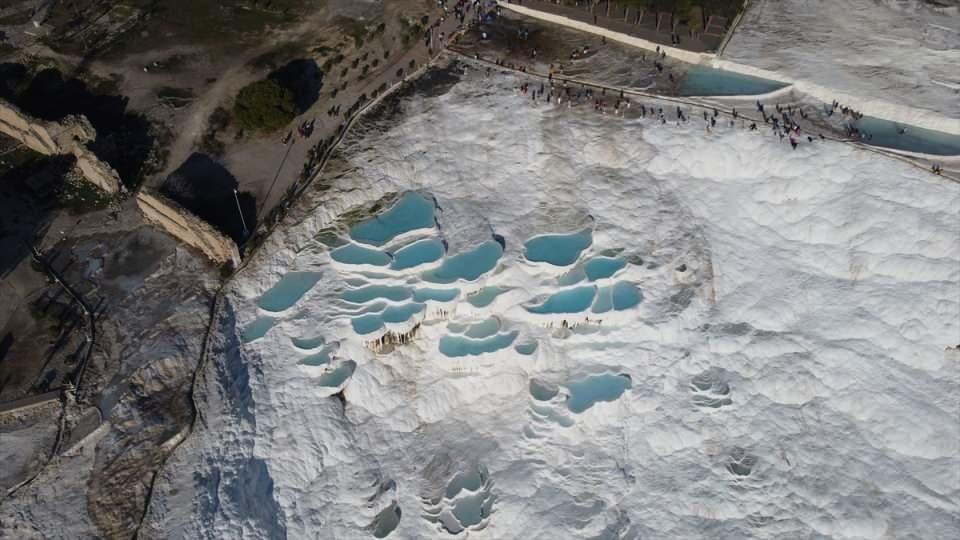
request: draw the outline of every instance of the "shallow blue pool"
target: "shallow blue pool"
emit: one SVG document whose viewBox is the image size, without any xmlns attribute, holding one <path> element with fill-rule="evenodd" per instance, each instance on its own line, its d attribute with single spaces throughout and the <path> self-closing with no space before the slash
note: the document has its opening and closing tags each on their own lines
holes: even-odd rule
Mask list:
<svg viewBox="0 0 960 540">
<path fill-rule="evenodd" d="M 782 82 L 765 79 L 700 65 L 691 65 L 681 82 L 679 92 L 683 96 L 715 96 L 754 95 L 765 94 L 788 86 Z"/>
<path fill-rule="evenodd" d="M 485 517 L 489 516 L 492 508 L 493 498 L 491 495 L 485 492 L 477 492 L 457 499 L 453 507 L 452 512 L 455 517 L 462 527 L 469 527 L 480 523 Z"/>
<path fill-rule="evenodd" d="M 439 260 L 444 254 L 444 246 L 441 241 L 434 239 L 425 239 L 406 246 L 395 253 L 393 262 L 390 267 L 395 270 L 402 270 Z"/>
<path fill-rule="evenodd" d="M 531 355 L 535 352 L 538 347 L 538 343 L 535 341 L 529 341 L 531 342 L 520 343 L 515 345 L 515 349 L 519 354 L 527 356 Z"/>
<path fill-rule="evenodd" d="M 499 331 L 500 327 L 500 323 L 498 319 L 494 318 L 490 318 L 470 325 L 463 332 L 466 337 L 477 339 L 486 338 L 493 335 Z"/>
<path fill-rule="evenodd" d="M 318 382 L 321 386 L 328 387 L 338 387 L 348 380 L 355 371 L 356 363 L 350 360 L 348 360 L 335 369 L 324 374 L 320 377 Z"/>
<path fill-rule="evenodd" d="M 611 286 L 599 288 L 598 292 L 591 311 L 595 313 L 605 313 L 613 310 L 620 311 L 632 308 L 639 304 L 642 300 L 642 294 L 638 288 L 633 284 L 628 282 L 618 282 Z"/>
<path fill-rule="evenodd" d="M 596 257 L 587 261 L 584 265 L 584 270 L 588 279 L 594 281 L 611 277 L 626 266 L 626 261 L 620 258 L 610 257 Z"/>
<path fill-rule="evenodd" d="M 294 347 L 305 350 L 310 350 L 315 349 L 319 347 L 325 343 L 325 339 L 321 336 L 320 337 L 310 338 L 291 338 L 291 341 Z"/>
<path fill-rule="evenodd" d="M 291 307 L 303 297 L 316 283 L 320 278 L 322 274 L 314 272 L 288 272 L 278 282 L 261 296 L 258 304 L 260 308 L 272 312 L 281 312 Z"/>
<path fill-rule="evenodd" d="M 531 395 L 535 400 L 542 401 L 548 401 L 554 398 L 558 394 L 559 390 L 557 386 L 552 384 L 537 380 L 538 379 L 531 379 L 529 385 L 529 390 Z"/>
<path fill-rule="evenodd" d="M 865 117 L 858 120 L 853 124 L 864 134 L 868 134 L 870 138 L 860 139 L 865 143 L 878 146 L 912 152 L 948 156 L 960 155 L 960 136 L 920 128 L 870 117 Z"/>
<path fill-rule="evenodd" d="M 471 468 L 469 471 L 458 473 L 452 478 L 447 487 L 445 495 L 448 499 L 453 499 L 463 490 L 474 492 L 478 491 L 482 486 L 485 480 L 481 471 L 476 468 Z"/>
<path fill-rule="evenodd" d="M 354 240 L 367 244 L 379 246 L 388 242 L 399 235 L 417 229 L 434 227 L 434 202 L 415 192 L 408 192 L 399 199 L 390 209 L 351 228 L 350 235 Z"/>
<path fill-rule="evenodd" d="M 627 389 L 631 388 L 632 384 L 630 376 L 605 374 L 588 377 L 568 384 L 570 395 L 567 401 L 567 406 L 573 413 L 582 413 L 598 402 L 611 402 L 619 398 Z"/>
<path fill-rule="evenodd" d="M 495 286 L 491 286 L 487 287 L 484 287 L 479 291 L 467 297 L 467 302 L 475 307 L 485 307 L 491 304 L 496 298 L 496 297 L 510 289 Z"/>
<path fill-rule="evenodd" d="M 385 309 L 381 315 L 381 319 L 386 323 L 400 323 L 408 321 L 412 316 L 423 311 L 425 305 L 416 303 L 411 303 L 406 305 L 396 306 L 391 306 Z"/>
<path fill-rule="evenodd" d="M 311 366 L 318 366 L 328 364 L 330 361 L 330 350 L 325 349 L 317 353 L 304 357 L 300 362 L 300 364 Z"/>
<path fill-rule="evenodd" d="M 423 289 L 418 289 L 414 291 L 413 299 L 417 302 L 435 301 L 438 302 L 449 302 L 457 298 L 460 293 L 460 289 L 436 289 L 427 288 Z"/>
<path fill-rule="evenodd" d="M 275 325 L 276 319 L 269 317 L 259 317 L 243 329 L 241 338 L 244 343 L 248 343 L 261 338 Z"/>
<path fill-rule="evenodd" d="M 383 328 L 383 321 L 378 314 L 369 314 L 357 317 L 356 317 L 351 320 L 351 324 L 355 332 L 360 335 L 370 334 Z"/>
<path fill-rule="evenodd" d="M 529 312 L 537 314 L 553 314 L 576 313 L 585 311 L 591 306 L 597 291 L 596 287 L 592 286 L 580 287 L 559 292 L 552 295 L 541 305 L 527 308 Z"/>
<path fill-rule="evenodd" d="M 389 255 L 378 250 L 367 248 L 351 243 L 336 249 L 331 252 L 331 257 L 336 261 L 344 264 L 359 265 L 385 266 L 389 264 L 391 260 Z"/>
<path fill-rule="evenodd" d="M 485 273 L 493 269 L 503 252 L 503 248 L 498 242 L 491 240 L 481 244 L 469 251 L 455 255 L 446 259 L 440 267 L 424 273 L 423 280 L 435 283 L 452 283 L 458 280 L 473 281 Z"/>
<path fill-rule="evenodd" d="M 509 347 L 519 334 L 516 330 L 508 333 L 498 334 L 482 339 L 472 339 L 460 336 L 445 336 L 440 339 L 439 348 L 440 352 L 446 356 L 453 357 L 474 356 L 492 352 Z"/>
<path fill-rule="evenodd" d="M 399 286 L 375 285 L 370 285 L 364 287 L 348 290 L 340 294 L 340 298 L 348 302 L 360 304 L 379 299 L 383 299 L 395 301 L 401 301 L 409 299 L 412 294 L 410 288 Z"/>
<path fill-rule="evenodd" d="M 552 234 L 533 237 L 525 243 L 525 257 L 529 260 L 535 262 L 545 262 L 557 266 L 567 266 L 576 262 L 581 252 L 592 244 L 592 231 L 587 229 L 573 234 Z"/>
</svg>

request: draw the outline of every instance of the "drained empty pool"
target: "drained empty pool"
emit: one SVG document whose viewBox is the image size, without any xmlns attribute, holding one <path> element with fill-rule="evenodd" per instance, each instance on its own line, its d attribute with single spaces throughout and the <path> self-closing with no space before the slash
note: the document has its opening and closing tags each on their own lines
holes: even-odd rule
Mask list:
<svg viewBox="0 0 960 540">
<path fill-rule="evenodd" d="M 863 142 L 873 145 L 912 152 L 936 155 L 951 156 L 960 156 L 960 136 L 920 128 L 870 117 L 863 117 L 855 122 L 854 126 L 864 135 Z"/>
<path fill-rule="evenodd" d="M 698 65 L 691 65 L 681 81 L 679 92 L 682 96 L 724 96 L 765 94 L 786 87 L 786 83 L 741 74 L 734 72 Z"/>
<path fill-rule="evenodd" d="M 489 240 L 466 252 L 455 255 L 446 259 L 440 267 L 425 273 L 422 278 L 426 281 L 436 283 L 452 283 L 458 280 L 474 281 L 487 272 L 493 269 L 504 251 L 501 244 L 493 240 Z"/>
<path fill-rule="evenodd" d="M 435 239 L 425 239 L 409 245 L 397 251 L 394 255 L 394 259 L 391 268 L 395 270 L 403 270 L 439 260 L 444 254 L 444 247 L 443 243 Z"/>
<path fill-rule="evenodd" d="M 288 272 L 277 283 L 262 295 L 258 303 L 259 307 L 269 312 L 280 312 L 290 308 L 302 298 L 316 283 L 321 277 L 321 273 L 311 272 Z"/>
<path fill-rule="evenodd" d="M 532 262 L 545 262 L 557 266 L 567 266 L 576 262 L 582 251 L 592 244 L 592 230 L 586 230 L 571 234 L 550 234 L 533 237 L 525 243 L 525 257 Z"/>
<path fill-rule="evenodd" d="M 588 377 L 568 384 L 570 395 L 567 401 L 567 406 L 571 412 L 582 413 L 598 402 L 611 402 L 616 400 L 628 389 L 632 387 L 631 378 L 627 375 L 602 374 Z"/>
<path fill-rule="evenodd" d="M 434 202 L 415 192 L 408 192 L 399 199 L 390 209 L 383 213 L 353 226 L 350 231 L 350 236 L 356 241 L 377 246 L 381 246 L 396 237 L 407 232 L 419 229 L 430 228 L 434 226 Z"/>
<path fill-rule="evenodd" d="M 350 243 L 336 249 L 331 252 L 331 258 L 336 261 L 344 264 L 359 265 L 385 266 L 389 264 L 391 260 L 389 255 L 377 250 L 363 247 L 356 244 Z"/>
<path fill-rule="evenodd" d="M 549 296 L 545 302 L 540 305 L 526 308 L 530 313 L 539 314 L 556 314 L 577 313 L 585 311 L 590 308 L 596 294 L 597 288 L 593 286 L 580 287 L 559 292 Z"/>
</svg>

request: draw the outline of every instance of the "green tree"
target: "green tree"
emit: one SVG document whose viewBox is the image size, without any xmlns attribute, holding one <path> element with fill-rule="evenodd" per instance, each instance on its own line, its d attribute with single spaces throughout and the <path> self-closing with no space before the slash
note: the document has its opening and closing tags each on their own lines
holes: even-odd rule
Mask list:
<svg viewBox="0 0 960 540">
<path fill-rule="evenodd" d="M 273 132 L 286 126 L 294 119 L 296 109 L 292 93 L 273 79 L 265 79 L 253 83 L 241 89 L 236 99 L 234 107 L 234 115 L 240 126 L 247 130 L 266 132 Z"/>
</svg>

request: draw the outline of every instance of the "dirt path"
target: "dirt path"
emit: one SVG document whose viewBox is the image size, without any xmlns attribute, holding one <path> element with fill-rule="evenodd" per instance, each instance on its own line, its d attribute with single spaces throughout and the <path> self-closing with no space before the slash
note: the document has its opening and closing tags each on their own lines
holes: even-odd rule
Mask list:
<svg viewBox="0 0 960 540">
<path fill-rule="evenodd" d="M 304 121 L 315 119 L 314 133 L 306 140 L 295 134 L 289 149 L 278 141 L 282 134 L 246 140 L 231 148 L 224 160 L 226 166 L 238 179 L 240 190 L 252 192 L 257 201 L 257 216 L 264 216 L 280 203 L 290 186 L 298 179 L 311 147 L 320 141 L 335 134 L 343 123 L 346 112 L 364 94 L 369 99 L 378 89 L 391 86 L 404 78 L 397 76 L 398 69 L 403 69 L 404 77 L 411 72 L 410 66 L 412 61 L 416 69 L 438 56 L 442 50 L 438 45 L 441 33 L 448 42 L 458 29 L 460 23 L 450 14 L 433 30 L 432 47 L 428 49 L 423 39 L 415 39 L 409 48 L 392 55 L 370 76 L 360 82 L 354 82 L 332 99 L 326 94 L 291 124 L 290 129 Z M 341 114 L 329 117 L 327 110 L 333 107 L 340 107 Z"/>
</svg>

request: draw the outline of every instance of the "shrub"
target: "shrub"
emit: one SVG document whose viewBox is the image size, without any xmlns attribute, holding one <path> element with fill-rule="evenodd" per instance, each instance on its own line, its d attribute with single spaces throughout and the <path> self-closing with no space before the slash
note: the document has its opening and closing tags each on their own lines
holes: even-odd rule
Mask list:
<svg viewBox="0 0 960 540">
<path fill-rule="evenodd" d="M 245 129 L 266 132 L 272 132 L 284 127 L 294 119 L 296 107 L 291 92 L 272 79 L 265 79 L 253 83 L 240 90 L 234 106 L 234 115 L 239 124 Z"/>
</svg>

